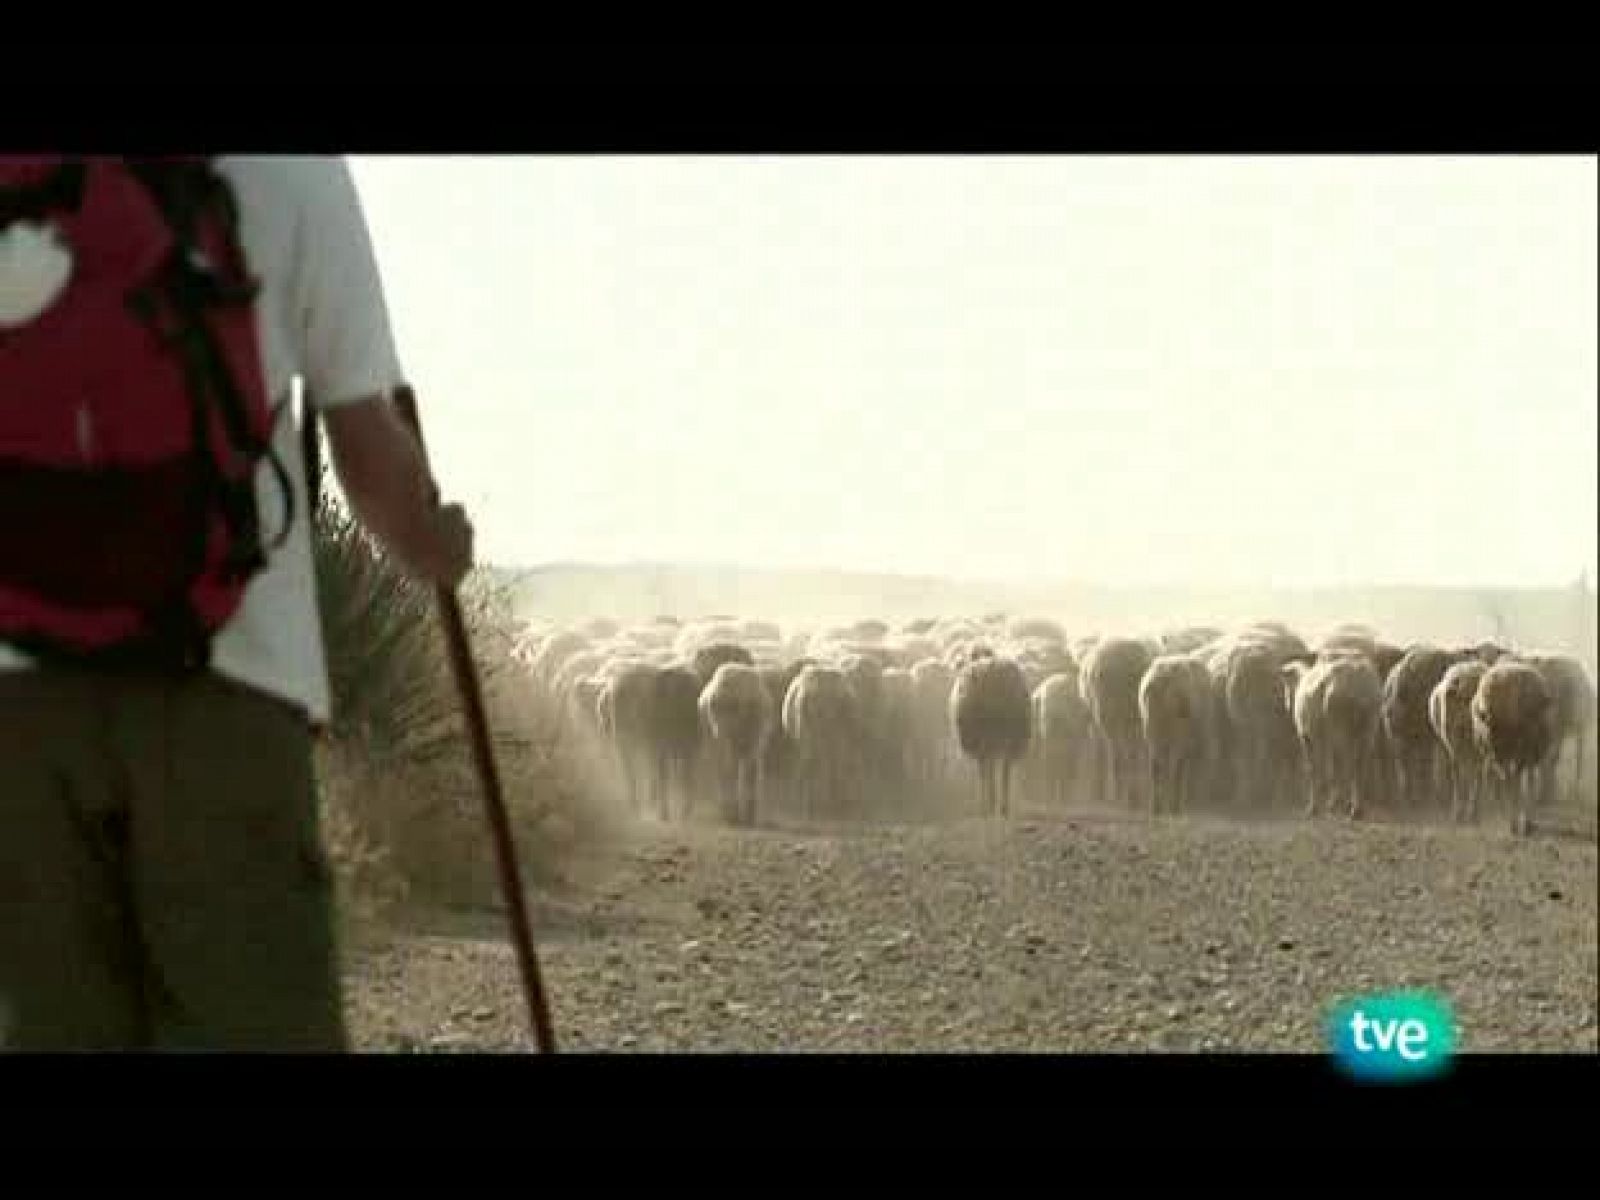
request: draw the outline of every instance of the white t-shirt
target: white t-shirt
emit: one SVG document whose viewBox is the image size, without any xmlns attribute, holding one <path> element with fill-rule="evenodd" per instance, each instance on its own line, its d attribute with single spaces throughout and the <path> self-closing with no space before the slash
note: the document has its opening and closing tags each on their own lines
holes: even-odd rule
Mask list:
<svg viewBox="0 0 1600 1200">
<path fill-rule="evenodd" d="M 258 320 L 263 367 L 270 395 L 279 401 L 291 395 L 297 377 L 318 407 L 325 409 L 387 392 L 403 382 L 373 247 L 351 174 L 343 159 L 327 157 L 226 157 L 217 164 L 236 189 L 243 248 L 259 281 Z M 330 688 L 316 597 L 307 509 L 306 481 L 297 424 L 286 416 L 279 424 L 274 445 L 295 489 L 295 520 L 287 541 L 270 554 L 266 568 L 249 586 L 239 611 L 214 641 L 212 666 L 218 673 L 301 706 L 315 722 L 331 716 Z M 263 464 L 257 485 L 263 533 L 272 538 L 282 526 L 283 498 L 267 464 Z M 32 664 L 28 657 L 0 645 L 0 669 L 24 669 Z"/>
</svg>

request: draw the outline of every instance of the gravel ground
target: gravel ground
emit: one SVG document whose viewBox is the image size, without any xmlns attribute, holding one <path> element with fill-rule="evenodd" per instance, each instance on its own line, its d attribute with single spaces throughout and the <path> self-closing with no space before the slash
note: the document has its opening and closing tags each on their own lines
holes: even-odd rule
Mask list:
<svg viewBox="0 0 1600 1200">
<path fill-rule="evenodd" d="M 540 956 L 562 1050 L 649 1051 L 1326 1051 L 1322 1021 L 1331 1004 L 1352 993 L 1416 987 L 1439 991 L 1456 1011 L 1459 1050 L 1597 1051 L 1596 847 L 1593 841 L 1538 837 L 1516 842 L 1500 832 L 1325 821 L 1248 824 L 1209 819 L 1078 817 L 822 831 L 648 829 L 584 871 L 586 882 L 569 896 L 533 901 Z M 348 949 L 348 996 L 356 1045 L 365 1050 L 498 1051 L 530 1048 L 505 918 L 497 913 L 413 913 L 387 943 Z"/>
</svg>

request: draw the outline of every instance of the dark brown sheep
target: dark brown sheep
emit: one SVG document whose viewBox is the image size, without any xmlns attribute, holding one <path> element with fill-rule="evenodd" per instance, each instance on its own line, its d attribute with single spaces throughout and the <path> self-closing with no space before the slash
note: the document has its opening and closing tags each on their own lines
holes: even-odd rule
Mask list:
<svg viewBox="0 0 1600 1200">
<path fill-rule="evenodd" d="M 961 751 L 975 763 L 979 778 L 980 808 L 984 815 L 1009 815 L 1011 770 L 1026 754 L 1030 743 L 1032 722 L 1031 699 L 1023 673 L 1013 660 L 996 656 L 972 659 L 957 675 L 950 701 L 951 722 Z"/>
<path fill-rule="evenodd" d="M 1530 830 L 1530 816 L 1537 799 L 1538 777 L 1555 744 L 1554 698 L 1543 674 L 1531 664 L 1504 657 L 1484 673 L 1471 705 L 1474 735 L 1487 766 L 1492 788 L 1503 802 L 1513 835 L 1524 835 Z"/>
</svg>

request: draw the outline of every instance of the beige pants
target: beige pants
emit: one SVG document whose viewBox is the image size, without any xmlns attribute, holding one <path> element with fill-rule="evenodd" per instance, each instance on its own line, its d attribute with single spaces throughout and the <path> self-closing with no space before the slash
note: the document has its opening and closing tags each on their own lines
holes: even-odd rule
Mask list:
<svg viewBox="0 0 1600 1200">
<path fill-rule="evenodd" d="M 107 677 L 53 669 L 35 672 L 0 672 L 0 1047 L 11 1049 L 341 1050 L 346 1048 L 333 922 L 332 887 L 318 826 L 309 728 L 300 714 L 273 699 L 211 676 L 180 680 Z"/>
</svg>

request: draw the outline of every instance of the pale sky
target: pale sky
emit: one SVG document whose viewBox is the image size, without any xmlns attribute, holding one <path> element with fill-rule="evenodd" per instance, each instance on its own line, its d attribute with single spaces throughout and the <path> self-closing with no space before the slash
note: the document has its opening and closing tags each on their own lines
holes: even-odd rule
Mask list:
<svg viewBox="0 0 1600 1200">
<path fill-rule="evenodd" d="M 1551 585 L 1597 575 L 1596 159 L 1566 158 L 588 156 L 354 158 L 406 371 L 417 388 L 435 468 L 447 493 L 470 506 L 482 560 L 525 567 L 555 561 L 683 561 L 989 577 L 1269 585 L 1397 583 Z"/>
</svg>

